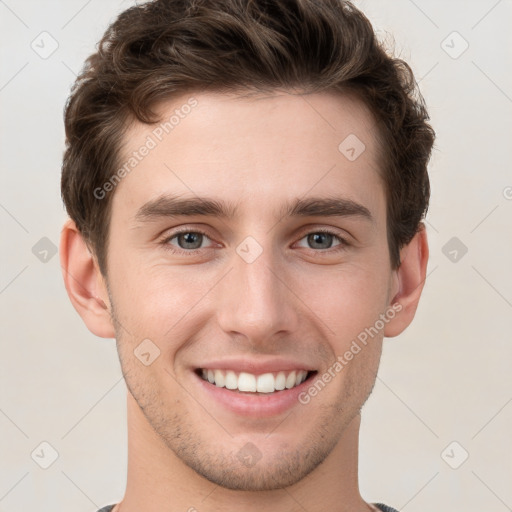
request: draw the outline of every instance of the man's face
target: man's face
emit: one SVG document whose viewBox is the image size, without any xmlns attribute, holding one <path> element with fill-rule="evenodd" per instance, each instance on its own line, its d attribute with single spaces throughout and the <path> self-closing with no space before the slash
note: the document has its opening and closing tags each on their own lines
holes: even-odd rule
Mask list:
<svg viewBox="0 0 512 512">
<path fill-rule="evenodd" d="M 302 96 L 280 93 L 268 97 L 246 98 L 210 93 L 193 95 L 198 105 L 181 110 L 180 120 L 167 134 L 153 126 L 134 124 L 127 133 L 121 160 L 125 163 L 142 145 L 153 146 L 116 188 L 113 199 L 107 264 L 110 301 L 113 309 L 120 360 L 128 388 L 149 423 L 171 451 L 191 468 L 215 483 L 233 489 L 258 490 L 278 488 L 295 483 L 316 468 L 334 448 L 372 391 L 381 351 L 382 330 L 361 348 L 306 404 L 305 394 L 342 357 L 365 328 L 374 327 L 396 292 L 386 236 L 386 209 L 384 187 L 377 171 L 378 156 L 373 119 L 361 104 L 349 98 L 325 94 Z M 201 369 L 220 370 L 220 380 L 251 386 L 261 374 L 273 373 L 260 379 L 260 384 L 282 387 L 283 375 L 291 386 L 291 370 L 308 370 L 310 377 L 298 387 L 259 394 L 228 389 L 203 380 Z M 226 209 L 226 217 L 218 216 L 214 208 L 170 214 L 172 205 L 165 198 L 197 200 L 204 207 L 209 200 Z M 166 120 L 190 98 L 186 96 L 162 106 L 162 118 Z M 334 200 L 330 209 L 319 209 L 322 200 Z M 236 380 L 242 370 L 249 375 Z"/>
</svg>

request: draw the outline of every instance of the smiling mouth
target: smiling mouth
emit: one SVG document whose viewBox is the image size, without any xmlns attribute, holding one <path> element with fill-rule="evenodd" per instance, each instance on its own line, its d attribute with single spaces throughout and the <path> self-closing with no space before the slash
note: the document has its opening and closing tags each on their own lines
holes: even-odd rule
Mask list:
<svg viewBox="0 0 512 512">
<path fill-rule="evenodd" d="M 219 388 L 223 388 L 238 393 L 244 393 L 256 395 L 278 393 L 298 386 L 315 375 L 318 371 L 299 370 L 272 372 L 257 375 L 246 372 L 236 372 L 232 370 L 212 369 L 207 369 L 199 368 L 194 371 L 200 378 Z"/>
</svg>

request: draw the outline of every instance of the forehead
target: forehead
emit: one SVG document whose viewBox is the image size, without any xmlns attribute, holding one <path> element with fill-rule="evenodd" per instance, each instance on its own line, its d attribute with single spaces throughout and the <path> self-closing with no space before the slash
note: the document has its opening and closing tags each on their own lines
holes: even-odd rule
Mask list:
<svg viewBox="0 0 512 512">
<path fill-rule="evenodd" d="M 235 198 L 246 209 L 261 210 L 262 205 L 279 207 L 279 203 L 294 198 L 342 193 L 349 198 L 369 205 L 373 210 L 383 206 L 383 188 L 379 173 L 379 150 L 374 119 L 365 105 L 353 97 L 331 93 L 322 93 L 303 95 L 281 92 L 265 95 L 247 96 L 210 92 L 185 94 L 157 106 L 161 121 L 151 126 L 134 121 L 124 136 L 124 146 L 120 155 L 120 167 L 126 171 L 116 187 L 113 202 L 113 212 L 122 207 L 126 213 L 165 193 L 176 195 L 224 198 L 232 203 Z"/>
</svg>

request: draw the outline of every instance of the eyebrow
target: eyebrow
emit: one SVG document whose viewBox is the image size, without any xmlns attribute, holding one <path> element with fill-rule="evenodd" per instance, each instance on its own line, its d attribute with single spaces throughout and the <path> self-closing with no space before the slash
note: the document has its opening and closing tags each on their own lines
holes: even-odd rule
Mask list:
<svg viewBox="0 0 512 512">
<path fill-rule="evenodd" d="M 184 198 L 172 195 L 163 195 L 145 203 L 137 212 L 134 219 L 138 222 L 150 222 L 162 218 L 186 216 L 210 216 L 225 219 L 232 219 L 237 215 L 238 209 L 237 203 L 223 202 L 209 198 Z M 372 223 L 376 222 L 368 208 L 350 199 L 341 197 L 311 197 L 307 198 L 297 198 L 280 209 L 280 218 L 291 217 L 305 217 L 309 216 L 322 217 L 359 217 Z"/>
</svg>

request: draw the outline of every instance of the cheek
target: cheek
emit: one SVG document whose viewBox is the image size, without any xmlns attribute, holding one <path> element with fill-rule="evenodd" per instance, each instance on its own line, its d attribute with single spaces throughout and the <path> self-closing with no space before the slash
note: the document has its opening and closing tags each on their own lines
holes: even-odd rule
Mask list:
<svg viewBox="0 0 512 512">
<path fill-rule="evenodd" d="M 319 280 L 319 275 L 312 274 L 302 276 L 301 283 L 301 295 L 307 298 L 307 302 L 311 309 L 325 324 L 329 330 L 330 336 L 345 342 L 358 335 L 360 331 L 373 325 L 387 305 L 388 285 L 388 276 L 382 272 L 382 267 L 362 264 L 350 264 L 334 269 Z"/>
<path fill-rule="evenodd" d="M 117 266 L 111 275 L 111 292 L 115 315 L 122 332 L 124 343 L 137 344 L 147 338 L 155 342 L 162 351 L 171 348 L 169 341 L 180 336 L 187 325 L 189 330 L 192 318 L 201 310 L 200 303 L 211 287 L 211 279 L 206 279 L 204 273 L 193 271 L 192 266 L 180 268 L 162 264 L 150 266 L 127 264 Z"/>
</svg>

